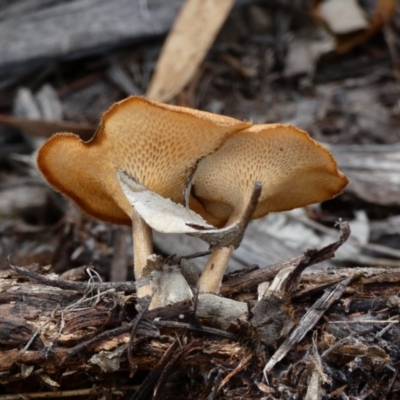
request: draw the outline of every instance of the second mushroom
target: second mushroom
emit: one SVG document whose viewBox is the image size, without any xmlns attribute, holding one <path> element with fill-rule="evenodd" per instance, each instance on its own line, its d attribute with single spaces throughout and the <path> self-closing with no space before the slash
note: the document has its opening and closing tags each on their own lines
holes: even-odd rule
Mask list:
<svg viewBox="0 0 400 400">
<path fill-rule="evenodd" d="M 207 220 L 221 226 L 234 224 L 241 218 L 248 204 L 256 181 L 263 186 L 252 219 L 264 216 L 271 212 L 284 211 L 328 200 L 340 194 L 349 181 L 340 171 L 333 156 L 327 149 L 309 137 L 307 133 L 290 125 L 270 124 L 268 125 L 254 125 L 243 131 L 230 136 L 219 150 L 200 162 L 193 178 L 193 188 L 192 195 L 203 208 L 196 205 L 197 211 Z M 215 250 L 210 257 L 200 279 L 199 291 L 218 293 L 225 269 L 234 247 L 231 245 Z"/>
</svg>

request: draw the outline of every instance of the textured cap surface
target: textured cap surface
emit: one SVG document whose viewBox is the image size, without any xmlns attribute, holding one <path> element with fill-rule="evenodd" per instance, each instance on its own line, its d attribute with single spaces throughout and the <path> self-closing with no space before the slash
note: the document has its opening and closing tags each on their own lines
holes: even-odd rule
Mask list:
<svg viewBox="0 0 400 400">
<path fill-rule="evenodd" d="M 252 125 L 232 118 L 186 108 L 162 104 L 137 97 L 131 97 L 112 106 L 103 116 L 99 127 L 94 137 L 86 143 L 73 133 L 60 133 L 53 136 L 40 148 L 37 160 L 38 167 L 50 184 L 59 191 L 70 197 L 86 212 L 100 219 L 115 223 L 130 224 L 131 207 L 118 185 L 117 170 L 125 171 L 143 185 L 155 192 L 176 202 L 182 202 L 185 185 L 198 160 L 214 152 L 220 147 L 227 136 Z"/>
<path fill-rule="evenodd" d="M 262 182 L 262 193 L 252 218 L 259 218 L 270 212 L 287 210 L 327 200 L 341 193 L 349 180 L 339 171 L 335 160 L 329 151 L 311 138 L 306 132 L 289 125 L 270 124 L 268 125 L 255 125 L 230 137 L 219 150 L 200 162 L 193 179 L 194 196 L 203 206 L 206 211 L 203 217 L 209 220 L 208 214 L 218 221 L 219 225 L 226 223 L 234 210 L 240 208 L 251 193 L 255 181 Z M 201 214 L 201 208 L 196 210 Z"/>
</svg>

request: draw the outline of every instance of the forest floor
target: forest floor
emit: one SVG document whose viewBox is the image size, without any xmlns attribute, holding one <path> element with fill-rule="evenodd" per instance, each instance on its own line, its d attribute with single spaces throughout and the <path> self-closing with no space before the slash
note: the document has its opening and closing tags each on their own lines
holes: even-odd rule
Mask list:
<svg viewBox="0 0 400 400">
<path fill-rule="evenodd" d="M 22 56 L 0 67 L 0 399 L 57 397 L 159 399 L 395 399 L 399 397 L 400 329 L 399 323 L 400 259 L 400 10 L 394 1 L 354 2 L 364 18 L 364 23 L 352 15 L 345 34 L 336 34 L 331 22 L 342 17 L 322 13 L 321 1 L 265 2 L 241 1 L 232 9 L 217 37 L 187 86 L 171 99 L 172 104 L 200 109 L 258 123 L 284 122 L 296 125 L 330 148 L 351 182 L 342 195 L 325 203 L 251 224 L 241 246 L 232 257 L 230 269 L 246 268 L 226 279 L 221 292 L 225 297 L 248 305 L 247 317 L 226 327 L 197 317 L 192 304 L 180 304 L 157 314 L 138 311 L 133 285 L 131 236 L 129 229 L 91 219 L 49 187 L 35 168 L 34 155 L 38 147 L 55 131 L 72 131 L 87 139 L 93 134 L 103 112 L 116 102 L 130 95 L 145 95 L 167 32 L 136 32 L 132 38 L 118 37 L 89 48 L 82 39 L 72 54 L 49 53 L 47 57 Z M 155 235 L 155 250 L 165 257 L 180 257 L 206 249 L 195 240 Z M 274 278 L 278 270 L 289 265 L 297 270 L 283 291 L 257 298 L 257 285 Z M 7 3 L 0 7 L 0 30 L 20 12 L 31 13 L 30 7 L 18 9 Z M 322 267 L 299 277 L 305 268 L 320 262 Z M 86 268 L 90 266 L 92 287 L 86 287 Z M 332 261 L 333 254 L 347 239 L 342 252 Z M 57 279 L 73 283 L 65 286 L 48 282 Z M 126 282 L 126 285 L 107 286 L 107 282 Z M 347 241 L 348 227 L 343 221 L 349 222 L 352 233 Z M 279 327 L 267 325 L 277 318 Z M 205 257 L 196 260 L 197 265 L 204 264 Z M 353 29 L 354 20 L 363 26 Z"/>
</svg>

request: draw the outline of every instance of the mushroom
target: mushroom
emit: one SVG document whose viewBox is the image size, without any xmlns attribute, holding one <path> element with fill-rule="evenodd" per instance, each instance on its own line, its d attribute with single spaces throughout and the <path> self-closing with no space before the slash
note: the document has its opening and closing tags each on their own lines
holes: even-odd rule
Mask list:
<svg viewBox="0 0 400 400">
<path fill-rule="evenodd" d="M 138 296 L 142 297 L 151 293 L 149 287 L 141 281 L 147 258 L 152 252 L 152 234 L 151 229 L 131 206 L 120 188 L 117 171 L 125 171 L 140 183 L 155 192 L 178 203 L 183 203 L 183 194 L 187 183 L 200 159 L 213 153 L 220 147 L 228 136 L 246 128 L 252 124 L 227 117 L 182 107 L 167 105 L 137 97 L 131 97 L 113 105 L 102 117 L 100 125 L 92 139 L 86 142 L 71 133 L 59 133 L 53 136 L 40 148 L 37 158 L 38 168 L 53 187 L 74 200 L 85 212 L 97 218 L 111 223 L 133 225 L 134 261 L 134 269 L 135 277 L 138 282 Z"/>
<path fill-rule="evenodd" d="M 341 193 L 349 180 L 339 171 L 335 160 L 328 150 L 308 136 L 306 132 L 289 125 L 270 124 L 268 125 L 255 125 L 231 136 L 218 151 L 200 161 L 193 177 L 192 195 L 197 201 L 196 210 L 203 218 L 220 226 L 228 226 L 234 224 L 242 215 L 251 195 L 256 181 L 262 184 L 262 191 L 251 219 L 263 217 L 271 212 L 283 211 L 330 199 Z M 215 250 L 210 257 L 199 281 L 199 291 L 218 293 L 226 266 L 234 247 L 232 245 Z"/>
</svg>

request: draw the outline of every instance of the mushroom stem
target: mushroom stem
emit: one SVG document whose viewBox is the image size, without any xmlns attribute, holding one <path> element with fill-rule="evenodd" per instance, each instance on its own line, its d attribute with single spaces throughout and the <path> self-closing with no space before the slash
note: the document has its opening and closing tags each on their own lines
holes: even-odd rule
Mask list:
<svg viewBox="0 0 400 400">
<path fill-rule="evenodd" d="M 150 285 L 145 283 L 143 278 L 147 278 L 142 275 L 147 263 L 147 258 L 153 253 L 152 230 L 137 212 L 133 208 L 132 213 L 132 234 L 134 254 L 134 273 L 137 286 L 137 295 L 139 298 L 152 294 Z"/>
<path fill-rule="evenodd" d="M 234 249 L 233 245 L 228 247 L 223 247 L 214 251 L 211 255 L 203 271 L 199 280 L 199 291 L 202 292 L 219 293 L 220 288 L 227 264 L 229 260 Z"/>
<path fill-rule="evenodd" d="M 213 252 L 209 258 L 199 280 L 199 292 L 219 293 L 220 288 L 226 267 L 234 249 L 240 244 L 244 230 L 248 223 L 250 216 L 248 210 L 248 204 L 243 205 L 241 205 L 235 209 L 225 226 L 228 226 L 236 223 L 243 218 L 244 218 L 241 231 L 237 238 L 238 243 L 216 249 Z M 256 205 L 259 193 L 255 202 Z M 255 210 L 253 206 L 251 211 Z"/>
<path fill-rule="evenodd" d="M 236 248 L 240 245 L 245 230 L 258 203 L 258 200 L 261 194 L 262 185 L 259 181 L 255 182 L 252 190 L 248 195 L 247 199 L 237 206 L 225 226 L 229 226 L 239 222 L 240 226 L 240 229 L 234 241 L 228 246 L 216 249 L 211 255 L 199 280 L 199 291 L 204 292 L 219 293 L 220 286 L 223 278 L 226 267 L 233 251 Z"/>
</svg>

